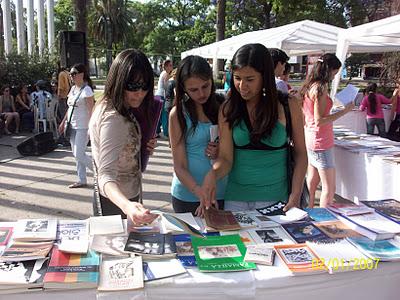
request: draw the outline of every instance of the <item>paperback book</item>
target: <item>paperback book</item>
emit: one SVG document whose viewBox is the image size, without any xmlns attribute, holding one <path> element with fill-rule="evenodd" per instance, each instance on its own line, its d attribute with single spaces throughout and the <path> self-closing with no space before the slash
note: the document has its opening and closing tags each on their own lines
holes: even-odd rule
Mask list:
<svg viewBox="0 0 400 300">
<path fill-rule="evenodd" d="M 1 246 L 5 246 L 7 245 L 9 241 L 13 231 L 13 227 L 0 227 L 0 248 Z"/>
<path fill-rule="evenodd" d="M 371 258 L 376 260 L 378 259 L 382 261 L 396 261 L 400 260 L 400 250 L 399 243 L 393 239 L 387 240 L 379 240 L 373 241 L 369 239 L 364 237 L 358 238 L 352 237 L 354 238 L 348 238 L 348 241 L 352 243 L 356 247 L 363 253 L 367 256 Z"/>
<path fill-rule="evenodd" d="M 294 207 L 292 207 L 285 213 L 281 215 L 274 215 L 268 216 L 271 220 L 277 223 L 281 224 L 285 224 L 294 222 L 299 221 L 304 219 L 308 216 L 307 212 L 298 208 Z"/>
<path fill-rule="evenodd" d="M 278 244 L 291 244 L 296 243 L 293 239 L 281 226 L 277 226 L 277 224 L 276 223 L 274 227 L 263 228 L 259 229 L 251 230 L 249 232 L 252 237 L 257 244 L 267 244 L 271 245 Z"/>
<path fill-rule="evenodd" d="M 150 259 L 154 259 L 168 257 L 176 257 L 176 248 L 172 234 L 144 234 L 131 232 L 128 237 L 124 250 L 130 252 L 141 255 L 146 258 Z"/>
<path fill-rule="evenodd" d="M 191 213 L 168 213 L 157 211 L 152 211 L 152 213 L 160 214 L 160 233 L 163 234 L 172 233 L 176 233 L 180 234 L 185 233 L 196 236 L 200 237 L 204 237 L 203 233 L 201 232 L 201 228 L 196 221 Z"/>
<path fill-rule="evenodd" d="M 53 246 L 53 242 L 22 242 L 14 241 L 10 246 L 6 248 L 0 257 L 0 261 L 23 261 L 41 259 L 45 258 L 48 254 Z"/>
<path fill-rule="evenodd" d="M 168 259 L 170 260 L 150 261 L 143 262 L 143 267 L 144 281 L 146 282 L 165 278 L 179 275 L 184 274 L 187 272 L 178 259 Z"/>
<path fill-rule="evenodd" d="M 215 229 L 216 230 L 239 230 L 242 228 L 241 227 L 235 218 L 232 212 L 231 211 L 227 211 L 219 210 L 213 207 L 211 207 L 207 210 L 205 210 L 205 218 L 206 224 L 207 226 Z"/>
<path fill-rule="evenodd" d="M 226 236 L 213 236 L 202 239 L 196 237 L 192 237 L 192 242 L 198 268 L 203 272 L 218 272 L 241 271 L 251 270 L 256 268 L 256 264 L 244 261 L 244 257 L 246 252 L 246 248 L 239 235 L 228 235 Z"/>
<path fill-rule="evenodd" d="M 113 215 L 109 216 L 102 216 L 90 217 L 89 221 L 90 225 L 90 235 L 95 235 L 99 234 L 103 235 L 110 234 L 120 234 L 125 232 L 121 217 L 120 215 Z"/>
<path fill-rule="evenodd" d="M 100 271 L 100 277 L 98 289 L 100 291 L 108 291 L 131 290 L 140 289 L 144 287 L 142 257 L 138 256 L 134 257 L 122 258 L 117 258 L 103 257 L 101 264 Z"/>
<path fill-rule="evenodd" d="M 271 205 L 265 206 L 266 207 L 256 209 L 260 214 L 268 216 L 279 215 L 284 215 L 285 213 L 283 210 L 283 209 L 286 205 L 287 204 L 281 201 L 280 201 Z"/>
<path fill-rule="evenodd" d="M 252 235 L 251 235 L 249 230 L 241 230 L 237 231 L 221 231 L 220 234 L 221 236 L 228 235 L 239 235 L 242 241 L 245 245 L 247 247 L 248 245 L 252 245 L 256 244 L 256 242 Z"/>
<path fill-rule="evenodd" d="M 386 200 L 366 201 L 361 201 L 361 203 L 374 209 L 378 213 L 396 222 L 396 223 L 400 223 L 400 202 L 396 200 L 392 199 L 384 199 Z"/>
<path fill-rule="evenodd" d="M 318 222 L 331 221 L 337 220 L 337 219 L 329 210 L 325 208 L 318 207 L 316 208 L 304 208 L 304 212 L 305 210 L 307 212 L 309 217 L 314 221 Z"/>
<path fill-rule="evenodd" d="M 93 251 L 88 251 L 87 254 L 72 254 L 60 251 L 56 245 L 52 251 L 50 262 L 49 261 L 49 266 L 44 278 L 44 289 L 73 289 L 92 288 L 96 288 L 98 283 L 100 259 L 98 254 Z"/>
<path fill-rule="evenodd" d="M 347 216 L 358 215 L 363 214 L 370 213 L 374 212 L 374 209 L 370 207 L 363 205 L 358 205 L 354 203 L 339 203 L 335 202 L 328 206 L 328 209 L 336 213 Z"/>
<path fill-rule="evenodd" d="M 237 222 L 239 223 L 240 227 L 244 229 L 249 228 L 254 228 L 258 225 L 256 221 L 252 215 L 245 211 L 240 211 L 238 212 L 233 212 L 233 214 Z"/>
<path fill-rule="evenodd" d="M 129 235 L 123 234 L 117 235 L 94 235 L 90 245 L 90 249 L 99 253 L 108 255 L 117 256 L 130 256 L 124 249 Z"/>
<path fill-rule="evenodd" d="M 24 220 L 18 220 L 14 229 L 13 240 L 16 241 L 53 241 L 56 239 L 57 229 L 57 220 L 53 219 L 28 219 Z"/>
<path fill-rule="evenodd" d="M 89 229 L 87 220 L 61 220 L 58 222 L 57 235 L 57 242 L 59 250 L 70 253 L 80 253 L 82 254 L 88 252 L 89 238 Z"/>
<path fill-rule="evenodd" d="M 267 265 L 272 266 L 274 263 L 275 252 L 274 247 L 268 244 L 257 244 L 255 245 L 248 245 L 247 248 L 245 257 L 245 261 L 248 262 L 254 262 L 252 263 Z"/>
<path fill-rule="evenodd" d="M 320 229 L 313 224 L 309 222 L 304 222 L 300 223 L 301 222 L 298 223 L 284 224 L 283 227 L 291 236 L 297 243 L 303 243 L 307 241 L 311 241 L 328 239 L 329 237 L 323 233 Z"/>
<path fill-rule="evenodd" d="M 342 222 L 338 220 L 333 220 L 335 221 L 328 221 L 316 223 L 314 223 L 318 228 L 330 238 L 335 239 L 337 239 L 349 237 L 357 237 L 361 236 L 359 233 L 353 230 L 347 226 Z"/>
</svg>

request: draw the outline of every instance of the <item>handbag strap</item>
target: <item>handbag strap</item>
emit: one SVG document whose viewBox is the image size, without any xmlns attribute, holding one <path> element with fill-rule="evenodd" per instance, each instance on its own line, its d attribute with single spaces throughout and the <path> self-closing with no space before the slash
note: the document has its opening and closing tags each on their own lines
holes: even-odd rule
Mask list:
<svg viewBox="0 0 400 300">
<path fill-rule="evenodd" d="M 67 122 L 67 125 L 68 127 L 71 122 L 72 117 L 76 104 L 77 100 L 79 99 L 81 94 L 83 90 L 86 86 L 87 85 L 83 85 L 80 89 L 78 95 L 77 93 L 77 97 L 75 99 L 73 104 L 71 113 Z"/>
</svg>

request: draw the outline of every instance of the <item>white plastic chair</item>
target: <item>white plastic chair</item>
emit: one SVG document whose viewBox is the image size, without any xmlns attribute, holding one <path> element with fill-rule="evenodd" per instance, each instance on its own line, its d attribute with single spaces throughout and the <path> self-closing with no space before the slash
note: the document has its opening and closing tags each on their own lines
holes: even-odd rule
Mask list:
<svg viewBox="0 0 400 300">
<path fill-rule="evenodd" d="M 40 130 L 40 123 L 41 123 L 43 130 L 43 132 L 47 132 L 48 127 L 47 126 L 47 122 L 49 125 L 49 130 L 55 133 L 56 138 L 58 138 L 57 121 L 56 117 L 57 115 L 58 105 L 58 101 L 59 100 L 48 97 L 46 99 L 46 113 L 44 117 L 45 118 L 40 118 L 39 108 L 36 102 L 34 108 L 35 132 L 39 132 Z"/>
</svg>

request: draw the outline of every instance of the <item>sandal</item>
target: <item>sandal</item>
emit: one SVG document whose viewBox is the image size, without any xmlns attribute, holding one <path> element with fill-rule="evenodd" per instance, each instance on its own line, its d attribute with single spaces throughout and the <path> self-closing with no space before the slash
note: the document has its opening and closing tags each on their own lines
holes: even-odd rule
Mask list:
<svg viewBox="0 0 400 300">
<path fill-rule="evenodd" d="M 88 186 L 86 185 L 88 184 L 76 182 L 68 186 L 70 188 L 80 188 Z"/>
</svg>

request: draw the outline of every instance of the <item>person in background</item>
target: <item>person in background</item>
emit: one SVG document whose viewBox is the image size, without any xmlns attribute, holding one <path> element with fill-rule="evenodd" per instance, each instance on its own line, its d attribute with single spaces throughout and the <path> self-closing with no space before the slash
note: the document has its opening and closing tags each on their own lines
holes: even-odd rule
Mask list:
<svg viewBox="0 0 400 300">
<path fill-rule="evenodd" d="M 171 60 L 165 60 L 163 64 L 163 70 L 160 75 L 158 82 L 156 94 L 156 96 L 160 96 L 164 104 L 159 124 L 157 131 L 157 135 L 161 133 L 161 126 L 162 128 L 164 137 L 168 137 L 168 126 L 167 113 L 165 109 L 165 101 L 167 84 L 169 79 L 170 73 L 173 69 L 173 65 Z"/>
<path fill-rule="evenodd" d="M 15 107 L 14 97 L 11 94 L 11 90 L 10 86 L 5 86 L 2 90 L 2 94 L 0 97 L 0 115 L 2 115 L 5 119 L 5 126 L 4 128 L 5 134 L 10 135 L 11 133 L 9 129 L 10 124 L 14 121 L 15 121 L 15 133 L 19 133 L 20 119 L 20 117 Z"/>
<path fill-rule="evenodd" d="M 70 76 L 73 83 L 74 84 L 68 94 L 68 109 L 59 127 L 60 134 L 63 134 L 69 120 L 71 131 L 70 140 L 72 152 L 75 158 L 77 167 L 78 181 L 70 185 L 69 188 L 79 188 L 87 186 L 86 168 L 93 171 L 92 159 L 86 152 L 88 140 L 88 126 L 94 104 L 94 100 L 91 80 L 84 64 L 75 64 L 70 71 Z"/>
<path fill-rule="evenodd" d="M 89 125 L 95 169 L 95 180 L 99 187 L 100 199 L 95 198 L 94 207 L 96 215 L 111 215 L 118 214 L 126 218 L 127 217 L 136 225 L 152 222 L 157 216 L 144 207 L 141 202 L 142 180 L 140 161 L 141 138 L 142 132 L 140 126 L 131 109 L 142 107 L 147 121 L 151 120 L 151 109 L 154 98 L 153 94 L 154 78 L 153 71 L 145 54 L 139 50 L 133 49 L 127 49 L 118 54 L 112 64 L 106 80 L 104 94 L 101 100 L 97 102 Z M 151 139 L 147 144 L 147 150 L 152 153 L 155 146 L 155 139 Z"/>
<path fill-rule="evenodd" d="M 230 85 L 231 83 L 232 72 L 231 68 L 231 64 L 227 62 L 223 77 L 224 89 L 225 94 L 227 95 L 231 87 Z"/>
<path fill-rule="evenodd" d="M 291 115 L 292 129 L 292 136 L 294 144 L 294 157 L 295 163 L 291 190 L 289 190 L 288 157 L 288 136 L 286 130 L 286 119 L 283 105 L 284 97 L 276 91 L 274 67 L 269 50 L 261 44 L 248 44 L 239 48 L 234 55 L 232 61 L 232 80 L 231 95 L 221 107 L 219 115 L 220 141 L 218 157 L 205 178 L 200 192 L 206 195 L 203 205 L 207 207 L 214 201 L 215 181 L 229 174 L 225 195 L 225 209 L 233 211 L 253 210 L 281 201 L 286 203 L 284 210 L 299 206 L 307 165 L 307 157 L 304 139 L 303 118 L 300 105 L 291 98 L 287 99 Z"/>
<path fill-rule="evenodd" d="M 67 104 L 68 93 L 69 93 L 71 86 L 71 82 L 68 70 L 64 67 L 61 67 L 59 72 L 57 81 L 58 83 L 57 94 L 59 103 L 58 108 L 58 115 L 60 121 L 64 117 L 68 107 Z"/>
<path fill-rule="evenodd" d="M 46 85 L 47 85 L 46 81 L 42 80 L 38 80 L 35 85 L 36 91 L 31 94 L 31 98 L 33 102 L 37 109 L 38 118 L 41 119 L 45 119 L 46 117 L 46 105 L 48 100 L 52 98 L 50 93 L 46 91 Z M 37 131 L 40 128 L 36 128 Z"/>
<path fill-rule="evenodd" d="M 169 120 L 169 114 L 173 106 L 175 97 L 176 81 L 176 77 L 177 69 L 173 69 L 171 72 L 170 77 L 167 84 L 166 91 L 165 95 L 166 95 L 165 103 L 165 107 L 163 108 L 167 111 L 166 112 Z M 168 124 L 170 122 L 167 122 L 167 126 Z"/>
<path fill-rule="evenodd" d="M 313 68 L 309 76 L 301 88 L 300 94 L 303 99 L 303 108 L 305 123 L 305 134 L 309 165 L 308 164 L 307 183 L 310 194 L 310 201 L 309 206 L 313 208 L 315 200 L 315 192 L 320 181 L 322 185 L 322 190 L 320 200 L 320 207 L 326 207 L 333 202 L 335 191 L 335 170 L 333 149 L 334 145 L 333 122 L 353 109 L 355 104 L 351 103 L 342 110 L 332 114 L 330 112 L 333 105 L 333 101 L 329 96 L 329 85 L 330 83 L 341 67 L 341 61 L 333 54 L 325 54 L 318 59 Z"/>
<path fill-rule="evenodd" d="M 205 208 L 202 201 L 204 197 L 201 187 L 204 177 L 211 168 L 211 160 L 216 159 L 218 155 L 218 144 L 210 141 L 210 129 L 212 125 L 218 124 L 218 111 L 223 98 L 215 93 L 215 86 L 212 77 L 212 71 L 205 59 L 199 56 L 188 56 L 181 61 L 177 71 L 175 104 L 170 113 L 170 137 L 174 168 L 174 173 L 171 190 L 173 210 L 178 213 L 189 212 L 196 215 L 203 216 Z M 218 202 L 217 207 L 223 208 L 223 197 L 225 189 L 225 181 L 221 180 L 217 183 L 216 198 Z"/>
<path fill-rule="evenodd" d="M 390 118 L 391 122 L 390 127 L 388 131 L 388 137 L 393 140 L 400 141 L 400 134 L 399 130 L 400 126 L 400 80 L 398 80 L 395 90 L 393 92 L 392 99 L 391 97 L 392 103 L 391 114 Z"/>
<path fill-rule="evenodd" d="M 290 58 L 287 55 L 283 50 L 275 48 L 271 48 L 273 49 L 269 49 L 273 61 L 274 67 L 275 81 L 277 90 L 278 90 L 285 94 L 288 94 L 289 92 L 287 84 L 281 79 L 278 78 L 283 75 L 285 68 L 285 66 Z M 290 73 L 290 68 L 289 71 Z"/>
<path fill-rule="evenodd" d="M 16 109 L 20 116 L 22 129 L 25 130 L 23 129 L 33 130 L 34 128 L 34 114 L 32 108 L 33 105 L 31 99 L 30 95 L 29 95 L 27 86 L 25 84 L 21 84 L 19 87 L 17 96 L 16 97 Z"/>
<path fill-rule="evenodd" d="M 377 83 L 369 83 L 367 87 L 366 86 L 366 91 L 367 95 L 363 99 L 359 109 L 362 111 L 367 110 L 367 117 L 366 121 L 367 131 L 368 134 L 374 134 L 375 126 L 378 128 L 379 136 L 386 137 L 386 133 L 385 126 L 384 116 L 382 108 L 382 104 L 390 104 L 392 101 L 381 94 L 377 92 Z"/>
<path fill-rule="evenodd" d="M 282 80 L 285 85 L 286 83 L 286 86 L 289 93 L 292 89 L 291 85 L 289 84 L 289 80 L 291 68 L 291 64 L 290 63 L 286 63 L 285 66 L 285 68 L 282 74 L 282 75 L 279 76 L 279 80 Z M 278 83 L 277 86 L 278 88 Z"/>
</svg>

